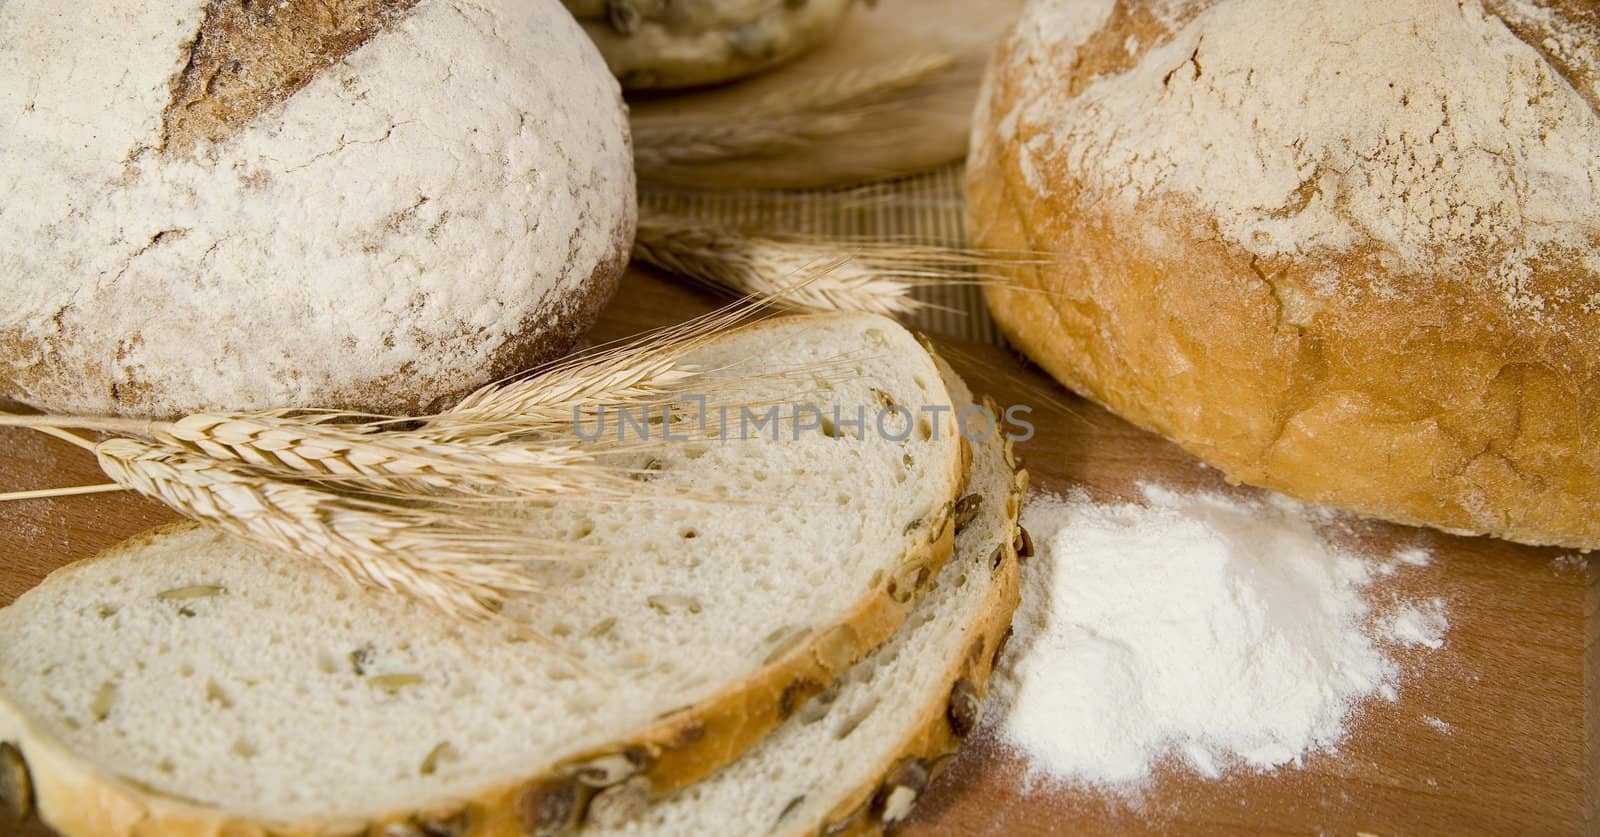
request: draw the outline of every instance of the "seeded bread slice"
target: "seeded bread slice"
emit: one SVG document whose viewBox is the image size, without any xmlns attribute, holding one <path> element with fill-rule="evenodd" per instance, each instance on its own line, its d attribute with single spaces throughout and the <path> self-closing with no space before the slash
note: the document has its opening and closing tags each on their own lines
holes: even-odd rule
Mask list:
<svg viewBox="0 0 1600 837">
<path fill-rule="evenodd" d="M 905 817 L 931 780 L 978 723 L 993 663 L 1019 601 L 1018 516 L 1027 485 L 1027 472 L 1018 468 L 1009 441 L 996 437 L 974 444 L 973 471 L 958 514 L 955 552 L 899 633 L 735 762 L 710 777 L 648 807 L 641 816 L 619 827 L 591 829 L 586 835 L 825 834 L 871 834 Z M 947 380 L 958 405 L 970 402 L 963 383 L 951 376 Z"/>
<path fill-rule="evenodd" d="M 772 320 L 723 336 L 690 358 L 750 403 L 899 404 L 919 414 L 905 440 L 834 426 L 802 434 L 661 445 L 655 482 L 729 496 L 728 505 L 570 503 L 521 511 L 537 531 L 603 550 L 602 560 L 548 567 L 545 593 L 508 602 L 503 615 L 534 627 L 562 651 L 448 624 L 393 597 L 353 592 L 308 563 L 277 559 L 202 529 L 179 527 L 152 533 L 55 575 L 0 614 L 0 729 L 11 788 L 27 784 L 39 815 L 65 835 L 412 834 L 504 835 L 557 833 L 577 824 L 591 796 L 667 793 L 732 760 L 896 631 L 923 583 L 942 568 L 953 543 L 953 513 L 969 457 L 950 410 L 926 415 L 921 408 L 952 403 L 932 355 L 905 330 L 880 316 L 834 315 Z M 832 368 L 825 379 L 773 370 Z"/>
</svg>

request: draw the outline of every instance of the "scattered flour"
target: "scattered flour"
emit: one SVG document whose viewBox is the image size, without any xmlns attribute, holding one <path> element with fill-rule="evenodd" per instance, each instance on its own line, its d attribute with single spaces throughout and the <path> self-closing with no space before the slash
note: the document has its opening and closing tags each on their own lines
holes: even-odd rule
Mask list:
<svg viewBox="0 0 1600 837">
<path fill-rule="evenodd" d="M 1398 550 L 1393 556 L 1393 560 L 1403 565 L 1417 567 L 1426 566 L 1431 563 L 1431 555 L 1425 548 L 1412 547 Z"/>
<path fill-rule="evenodd" d="M 1444 600 L 1436 598 L 1420 604 L 1405 604 L 1387 621 L 1383 636 L 1402 645 L 1423 647 L 1433 651 L 1443 646 L 1448 625 Z"/>
<path fill-rule="evenodd" d="M 1279 498 L 1251 503 L 1208 494 L 1182 494 L 1146 486 L 1144 504 L 1097 505 L 1084 496 L 1035 498 L 1023 513 L 1040 553 L 1026 565 L 1023 597 L 1010 650 L 996 678 L 994 724 L 1001 739 L 1027 754 L 1037 772 L 1061 781 L 1132 788 L 1146 781 L 1156 764 L 1175 760 L 1210 778 L 1233 768 L 1269 769 L 1336 746 L 1363 699 L 1396 699 L 1401 670 L 1386 650 L 1403 644 L 1438 649 L 1448 628 L 1443 600 L 1400 604 L 1388 615 L 1369 602 L 1368 585 L 1388 571 L 1426 564 L 1427 553 L 1410 548 L 1383 560 L 1361 556 L 1331 543 L 1324 532 L 1341 520 L 1332 513 Z"/>
</svg>

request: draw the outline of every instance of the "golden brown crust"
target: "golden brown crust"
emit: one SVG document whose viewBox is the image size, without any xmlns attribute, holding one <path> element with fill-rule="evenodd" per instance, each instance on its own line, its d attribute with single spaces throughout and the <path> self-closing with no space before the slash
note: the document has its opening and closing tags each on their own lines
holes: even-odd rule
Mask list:
<svg viewBox="0 0 1600 837">
<path fill-rule="evenodd" d="M 1176 30 L 1215 4 L 1220 0 L 1189 0 L 1171 5 L 1158 15 L 1150 3 L 1139 0 L 1115 0 L 1105 25 L 1090 36 L 1076 51 L 1080 65 L 1070 81 L 1067 95 L 1074 98 L 1099 78 L 1119 74 L 1133 68 L 1151 51 L 1166 44 Z"/>
<path fill-rule="evenodd" d="M 163 153 L 184 153 L 202 142 L 218 142 L 242 129 L 265 111 L 291 97 L 325 69 L 342 60 L 416 6 L 417 0 L 210 0 L 201 25 L 189 47 L 185 68 L 173 79 L 170 103 L 163 111 Z"/>
<path fill-rule="evenodd" d="M 1376 247 L 1312 258 L 1259 258 L 1215 233 L 1217 220 L 1172 195 L 1119 209 L 1057 167 L 1034 173 L 1052 183 L 1049 190 L 1034 189 L 1023 174 L 1018 151 L 1033 138 L 1025 127 L 1009 141 L 998 140 L 1000 122 L 1023 95 L 1028 67 L 1014 62 L 1009 44 L 993 60 L 987 109 L 977 115 L 981 146 L 968 171 L 969 224 L 980 247 L 1056 253 L 1054 262 L 1005 267 L 1009 281 L 986 286 L 989 304 L 1006 335 L 1053 376 L 1143 427 L 1167 435 L 1235 480 L 1380 518 L 1527 542 L 1589 549 L 1600 542 L 1600 378 L 1600 314 L 1584 308 L 1600 281 L 1578 253 L 1535 261 L 1530 285 L 1552 301 L 1541 313 L 1551 328 L 1531 328 L 1496 295 L 1477 291 L 1474 276 L 1393 274 Z M 1383 276 L 1408 289 L 1404 296 L 1364 293 L 1332 303 L 1314 293 L 1320 275 Z"/>
<path fill-rule="evenodd" d="M 981 622 L 972 628 L 973 640 L 968 653 L 951 668 L 945 679 L 950 685 L 950 700 L 929 707 L 892 756 L 884 760 L 878 772 L 882 779 L 877 785 L 857 789 L 827 815 L 823 827 L 807 826 L 802 830 L 827 835 L 877 835 L 906 816 L 928 786 L 947 766 L 979 720 L 970 714 L 972 705 L 981 706 L 1000 650 L 1020 600 L 1020 559 L 1016 537 L 1006 541 L 990 568 L 997 577 Z M 1022 468 L 1015 469 L 1011 500 L 1007 505 L 1007 531 L 1017 534 L 1021 503 L 1027 492 L 1028 473 Z"/>
<path fill-rule="evenodd" d="M 839 625 L 806 634 L 752 676 L 699 703 L 665 714 L 651 727 L 624 740 L 577 754 L 516 782 L 485 788 L 470 799 L 417 810 L 392 812 L 356 822 L 259 823 L 102 774 L 24 717 L 0 695 L 0 741 L 14 744 L 29 763 L 41 819 L 67 837 L 333 837 L 337 835 L 432 837 L 424 825 L 457 837 L 514 837 L 566 833 L 581 824 L 586 805 L 602 790 L 642 776 L 653 794 L 665 794 L 694 782 L 738 756 L 898 630 L 926 582 L 936 576 L 953 551 L 955 505 L 968 478 L 969 451 L 963 446 L 947 474 L 948 500 L 907 530 L 908 547 L 897 569 L 878 578 Z M 193 524 L 176 524 L 139 535 L 93 558 L 56 571 L 51 578 L 69 575 L 80 567 L 141 546 Z M 961 439 L 946 412 L 948 438 Z"/>
</svg>

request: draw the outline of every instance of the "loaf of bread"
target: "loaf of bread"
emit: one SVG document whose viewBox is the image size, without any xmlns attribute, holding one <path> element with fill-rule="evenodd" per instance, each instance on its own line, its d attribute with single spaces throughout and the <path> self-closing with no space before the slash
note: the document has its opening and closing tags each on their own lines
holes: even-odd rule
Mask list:
<svg viewBox="0 0 1600 837">
<path fill-rule="evenodd" d="M 1540 544 L 1600 548 L 1600 219 L 1600 6 L 1581 0 L 1035 0 L 995 55 L 975 126 L 968 181 L 971 230 L 981 246 L 1047 253 L 1046 263 L 1018 267 L 987 296 L 1009 338 L 1057 378 L 1144 427 L 1163 433 L 1237 480 L 1387 519 Z"/>
<path fill-rule="evenodd" d="M 584 26 L 626 89 L 668 89 L 713 84 L 748 76 L 785 63 L 824 41 L 834 31 L 855 0 L 563 0 Z"/>
<path fill-rule="evenodd" d="M 517 510 L 531 531 L 595 551 L 594 560 L 533 563 L 542 591 L 511 598 L 501 613 L 543 639 L 494 628 L 467 629 L 389 594 L 357 592 L 315 565 L 268 555 L 204 529 L 180 527 L 138 538 L 98 558 L 63 569 L 0 613 L 0 784 L 66 837 L 157 837 L 200 834 L 371 835 L 446 834 L 479 837 L 557 834 L 592 818 L 611 822 L 735 758 L 896 632 L 950 555 L 971 450 L 959 436 L 940 369 L 912 336 L 887 318 L 852 314 L 774 320 L 717 338 L 684 358 L 713 376 L 738 376 L 728 403 L 879 409 L 886 399 L 927 420 L 926 434 L 783 429 L 776 437 L 736 432 L 658 446 L 653 481 L 664 491 L 694 489 L 679 502 L 609 503 L 581 498 Z M 851 376 L 808 384 L 804 370 L 849 363 Z M 1010 513 L 1010 497 L 992 500 Z"/>
<path fill-rule="evenodd" d="M 598 314 L 624 268 L 636 215 L 631 152 L 621 93 L 591 43 L 556 0 L 183 0 L 149 3 L 6 0 L 0 10 L 0 242 L 0 395 L 57 412 L 165 416 L 202 410 L 321 406 L 413 413 L 567 350 Z"/>
</svg>

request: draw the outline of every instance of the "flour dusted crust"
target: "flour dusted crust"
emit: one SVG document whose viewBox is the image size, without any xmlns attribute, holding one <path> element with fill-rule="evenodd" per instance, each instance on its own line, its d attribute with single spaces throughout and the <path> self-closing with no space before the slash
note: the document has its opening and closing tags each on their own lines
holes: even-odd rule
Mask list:
<svg viewBox="0 0 1600 837">
<path fill-rule="evenodd" d="M 388 413 L 424 411 L 489 380 L 563 353 L 591 323 L 621 277 L 636 220 L 631 151 L 620 93 L 597 53 L 555 1 L 371 0 L 197 1 L 151 4 L 9 0 L 0 7 L 0 188 L 12 196 L 0 226 L 0 394 L 52 411 L 161 417 L 207 409 L 334 406 Z"/>
<path fill-rule="evenodd" d="M 642 90 L 680 88 L 719 83 L 758 73 L 793 59 L 827 39 L 843 18 L 855 0 L 564 0 L 569 9 L 578 17 L 625 88 Z"/>
<path fill-rule="evenodd" d="M 984 247 L 1051 251 L 1053 262 L 1014 269 L 1015 289 L 990 285 L 988 298 L 1007 335 L 1051 373 L 1141 425 L 1170 436 L 1236 480 L 1393 520 L 1540 544 L 1600 547 L 1600 287 L 1600 117 L 1596 114 L 1600 8 L 1581 2 L 1410 0 L 1035 0 L 995 56 L 976 122 L 968 182 L 971 228 Z"/>
</svg>

